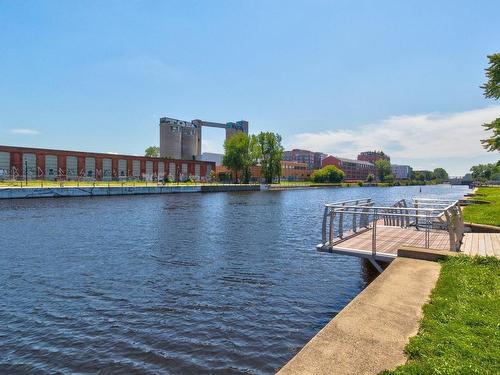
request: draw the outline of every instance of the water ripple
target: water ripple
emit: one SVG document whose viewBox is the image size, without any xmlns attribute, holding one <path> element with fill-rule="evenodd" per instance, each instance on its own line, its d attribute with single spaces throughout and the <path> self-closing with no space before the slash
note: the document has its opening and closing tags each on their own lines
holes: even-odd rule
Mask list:
<svg viewBox="0 0 500 375">
<path fill-rule="evenodd" d="M 317 253 L 313 247 L 319 242 L 322 207 L 325 202 L 371 196 L 379 203 L 387 203 L 418 194 L 418 187 L 382 189 L 370 188 L 304 190 L 260 193 L 196 194 L 162 196 L 0 201 L 0 284 L 0 373 L 17 374 L 89 373 L 122 374 L 272 374 L 283 365 L 374 277 L 374 272 L 364 262 L 348 257 Z M 465 194 L 464 188 L 426 187 L 428 195 L 455 197 Z"/>
</svg>

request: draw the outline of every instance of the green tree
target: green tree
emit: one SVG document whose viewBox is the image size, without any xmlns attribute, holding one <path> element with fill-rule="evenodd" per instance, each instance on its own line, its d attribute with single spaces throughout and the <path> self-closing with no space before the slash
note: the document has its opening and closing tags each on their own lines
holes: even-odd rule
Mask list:
<svg viewBox="0 0 500 375">
<path fill-rule="evenodd" d="M 159 147 L 155 146 L 151 146 L 147 148 L 146 148 L 145 152 L 145 156 L 148 157 L 159 157 L 160 153 L 160 151 Z"/>
<path fill-rule="evenodd" d="M 471 170 L 473 180 L 478 181 L 496 180 L 500 179 L 500 161 L 497 161 L 497 163 L 481 164 L 471 167 L 470 172 Z"/>
<path fill-rule="evenodd" d="M 375 176 L 372 174 L 368 174 L 367 179 L 366 177 L 366 181 L 370 183 L 374 181 L 375 180 Z"/>
<path fill-rule="evenodd" d="M 421 170 L 419 171 L 413 171 L 412 174 L 412 178 L 413 180 L 422 181 L 428 181 L 432 180 L 433 176 L 433 171 Z"/>
<path fill-rule="evenodd" d="M 384 177 L 384 182 L 386 182 L 390 184 L 393 184 L 395 180 L 395 179 L 394 175 L 390 174 L 389 174 Z"/>
<path fill-rule="evenodd" d="M 489 67 L 485 69 L 488 80 L 485 84 L 480 87 L 484 90 L 484 97 L 496 100 L 500 99 L 500 53 L 496 53 L 488 56 L 489 62 Z M 486 131 L 492 131 L 493 135 L 489 138 L 481 140 L 483 147 L 489 151 L 500 151 L 500 117 L 489 123 L 482 124 Z"/>
<path fill-rule="evenodd" d="M 386 176 L 390 175 L 391 173 L 391 165 L 389 160 L 384 159 L 380 159 L 375 162 L 376 172 L 377 170 L 377 175 L 379 179 L 379 181 L 385 181 Z"/>
<path fill-rule="evenodd" d="M 323 169 L 316 170 L 312 173 L 310 178 L 313 182 L 320 183 L 324 183 L 328 182 L 333 183 L 338 183 L 343 180 L 345 175 L 343 171 L 337 167 L 332 165 L 329 165 L 322 168 Z"/>
<path fill-rule="evenodd" d="M 283 158 L 283 147 L 281 144 L 281 136 L 272 132 L 262 132 L 256 136 L 256 155 L 260 161 L 262 175 L 267 183 L 269 184 L 273 182 L 275 178 L 281 179 L 281 162 Z"/>
<path fill-rule="evenodd" d="M 433 178 L 434 178 L 441 181 L 446 180 L 450 177 L 449 176 L 445 169 L 441 168 L 435 168 L 433 172 Z"/>
<path fill-rule="evenodd" d="M 240 175 L 244 183 L 248 183 L 250 179 L 250 166 L 255 164 L 258 156 L 257 145 L 257 141 L 255 136 L 250 136 L 242 132 L 238 132 L 224 142 L 224 149 L 225 151 L 222 164 L 232 171 L 236 182 L 238 182 L 239 171 Z"/>
</svg>

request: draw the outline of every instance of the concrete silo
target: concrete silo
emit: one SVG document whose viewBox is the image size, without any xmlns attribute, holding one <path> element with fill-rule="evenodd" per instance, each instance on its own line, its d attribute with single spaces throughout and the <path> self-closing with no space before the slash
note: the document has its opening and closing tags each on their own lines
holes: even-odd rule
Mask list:
<svg viewBox="0 0 500 375">
<path fill-rule="evenodd" d="M 195 160 L 198 154 L 198 127 L 191 123 L 187 123 L 182 129 L 182 137 L 181 158 L 184 160 Z"/>
<path fill-rule="evenodd" d="M 165 117 L 160 119 L 160 157 L 168 158 L 173 159 L 181 159 L 182 153 L 182 137 L 183 121 L 181 121 Z"/>
<path fill-rule="evenodd" d="M 246 121 L 239 121 L 235 122 L 228 122 L 225 127 L 226 129 L 226 139 L 228 139 L 239 132 L 243 132 L 247 134 L 248 134 L 248 122 Z"/>
<path fill-rule="evenodd" d="M 160 157 L 174 159 L 193 160 L 197 159 L 201 156 L 202 134 L 203 127 L 208 127 L 226 129 L 226 139 L 228 139 L 236 133 L 241 132 L 248 134 L 248 121 L 229 122 L 225 124 L 222 123 L 208 122 L 197 119 L 190 122 L 175 119 L 166 117 L 160 118 Z"/>
</svg>

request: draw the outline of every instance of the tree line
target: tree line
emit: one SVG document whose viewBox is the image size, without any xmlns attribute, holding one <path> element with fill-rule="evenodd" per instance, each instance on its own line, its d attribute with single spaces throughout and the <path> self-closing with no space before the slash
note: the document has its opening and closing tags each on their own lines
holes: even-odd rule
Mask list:
<svg viewBox="0 0 500 375">
<path fill-rule="evenodd" d="M 471 170 L 472 180 L 482 182 L 491 181 L 500 181 L 500 161 L 495 162 L 497 163 L 481 164 L 471 167 L 470 172 Z"/>
<path fill-rule="evenodd" d="M 247 183 L 251 181 L 251 166 L 261 165 L 261 174 L 265 182 L 269 184 L 281 178 L 281 162 L 283 158 L 284 149 L 281 143 L 282 139 L 280 135 L 272 132 L 262 132 L 257 135 L 249 135 L 240 131 L 230 138 L 225 140 L 224 145 L 224 155 L 222 164 L 231 171 L 235 182 L 240 182 Z"/>
</svg>

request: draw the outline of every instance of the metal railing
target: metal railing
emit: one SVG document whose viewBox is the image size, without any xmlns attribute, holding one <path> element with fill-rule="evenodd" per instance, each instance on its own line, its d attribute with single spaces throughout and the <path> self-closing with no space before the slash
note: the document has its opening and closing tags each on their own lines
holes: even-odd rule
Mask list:
<svg viewBox="0 0 500 375">
<path fill-rule="evenodd" d="M 322 228 L 322 247 L 331 249 L 337 244 L 364 231 L 372 230 L 371 242 L 372 256 L 377 254 L 377 226 L 396 227 L 421 231 L 425 248 L 430 248 L 431 237 L 431 231 L 448 231 L 451 251 L 458 251 L 463 237 L 464 229 L 463 217 L 457 200 L 428 199 L 413 199 L 410 206 L 404 199 L 397 202 L 392 206 L 375 206 L 373 201 L 369 198 L 363 198 L 326 204 L 323 217 Z M 346 233 L 346 226 L 350 230 Z"/>
</svg>

